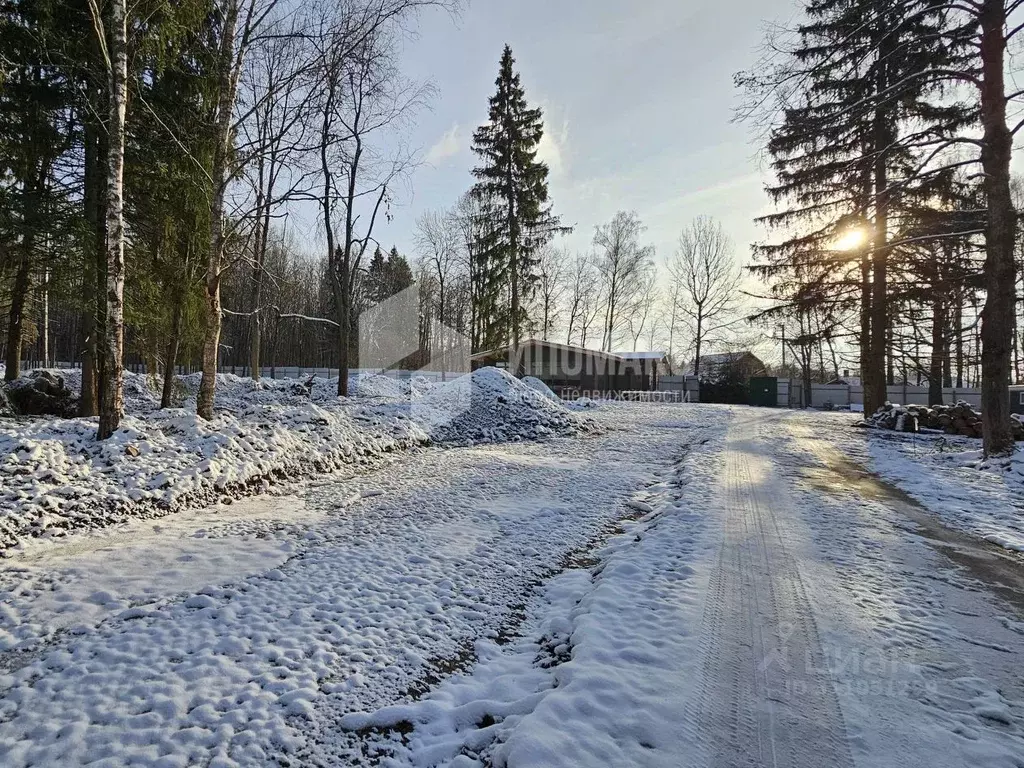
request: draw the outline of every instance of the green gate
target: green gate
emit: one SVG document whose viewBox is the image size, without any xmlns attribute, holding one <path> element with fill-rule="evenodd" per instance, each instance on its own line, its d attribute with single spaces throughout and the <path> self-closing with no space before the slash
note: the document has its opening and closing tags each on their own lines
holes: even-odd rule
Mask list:
<svg viewBox="0 0 1024 768">
<path fill-rule="evenodd" d="M 778 379 L 775 377 L 750 377 L 749 384 L 748 403 L 753 406 L 774 407 L 778 406 Z"/>
</svg>

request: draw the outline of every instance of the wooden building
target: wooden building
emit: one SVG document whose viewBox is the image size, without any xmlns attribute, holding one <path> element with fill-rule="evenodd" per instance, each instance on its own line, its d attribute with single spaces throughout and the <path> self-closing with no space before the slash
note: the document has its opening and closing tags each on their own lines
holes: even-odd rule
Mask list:
<svg viewBox="0 0 1024 768">
<path fill-rule="evenodd" d="M 615 397 L 625 391 L 647 391 L 658 390 L 658 378 L 668 372 L 664 354 L 647 352 L 612 353 L 529 338 L 516 348 L 509 346 L 476 353 L 470 357 L 473 369 L 491 365 L 505 368 L 517 376 L 533 376 L 544 381 L 554 392 L 568 396 Z"/>
</svg>

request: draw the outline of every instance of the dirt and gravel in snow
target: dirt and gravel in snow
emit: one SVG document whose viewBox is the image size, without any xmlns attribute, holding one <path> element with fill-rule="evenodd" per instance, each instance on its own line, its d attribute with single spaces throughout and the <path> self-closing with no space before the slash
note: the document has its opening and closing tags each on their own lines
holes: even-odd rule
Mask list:
<svg viewBox="0 0 1024 768">
<path fill-rule="evenodd" d="M 587 436 L 404 453 L 373 473 L 295 486 L 290 494 L 110 529 L 5 563 L 0 572 L 0 765 L 323 766 L 353 765 L 486 767 L 679 766 L 1024 766 L 1024 622 L 1013 584 L 992 585 L 992 572 L 972 567 L 954 541 L 935 541 L 945 511 L 907 500 L 865 472 L 870 453 L 859 453 L 831 415 L 828 430 L 814 429 L 820 415 L 703 405 L 607 403 L 589 413 L 603 431 Z"/>
</svg>

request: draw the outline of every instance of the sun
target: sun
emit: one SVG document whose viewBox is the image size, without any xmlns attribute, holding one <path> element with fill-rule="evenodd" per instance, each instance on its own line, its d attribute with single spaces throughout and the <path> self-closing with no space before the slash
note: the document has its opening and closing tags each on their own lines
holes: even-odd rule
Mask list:
<svg viewBox="0 0 1024 768">
<path fill-rule="evenodd" d="M 840 251 L 853 251 L 865 245 L 868 239 L 868 233 L 864 228 L 858 227 L 853 227 L 845 231 L 836 241 L 833 248 Z"/>
</svg>

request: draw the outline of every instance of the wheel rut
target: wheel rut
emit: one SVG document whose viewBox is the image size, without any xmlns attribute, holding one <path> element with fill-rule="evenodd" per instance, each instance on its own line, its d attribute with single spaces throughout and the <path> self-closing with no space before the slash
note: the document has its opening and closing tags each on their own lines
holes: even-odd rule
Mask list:
<svg viewBox="0 0 1024 768">
<path fill-rule="evenodd" d="M 797 561 L 791 549 L 797 541 L 784 525 L 789 504 L 780 479 L 774 475 L 766 443 L 748 436 L 756 432 L 745 418 L 732 425 L 724 451 L 721 496 L 725 504 L 723 539 L 711 577 L 701 625 L 703 664 L 696 718 L 697 737 L 702 761 L 711 768 L 809 768 L 853 766 L 843 719 Z"/>
</svg>

